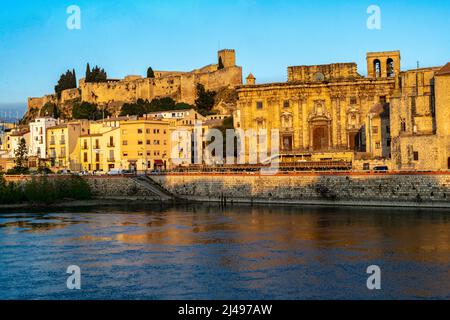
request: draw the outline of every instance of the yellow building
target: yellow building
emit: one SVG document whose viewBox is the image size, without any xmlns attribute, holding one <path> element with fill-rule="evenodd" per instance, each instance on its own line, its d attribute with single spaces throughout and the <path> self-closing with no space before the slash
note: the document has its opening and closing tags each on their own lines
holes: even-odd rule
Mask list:
<svg viewBox="0 0 450 320">
<path fill-rule="evenodd" d="M 170 137 L 170 125 L 168 121 L 158 120 L 151 120 L 141 119 L 139 120 L 125 121 L 120 123 L 120 134 L 121 168 L 124 169 L 142 171 L 167 169 L 171 167 L 170 158 L 170 152 L 171 148 Z"/>
<path fill-rule="evenodd" d="M 89 121 L 85 120 L 81 120 L 60 124 L 53 127 L 47 128 L 47 159 L 49 160 L 50 166 L 54 171 L 65 169 L 76 171 L 80 169 L 80 163 L 78 139 L 81 135 L 86 134 L 89 129 Z"/>
<path fill-rule="evenodd" d="M 288 67 L 288 81 L 284 83 L 273 83 L 257 85 L 255 77 L 251 74 L 247 77 L 247 85 L 238 87 L 238 104 L 234 121 L 235 127 L 245 130 L 264 131 L 267 136 L 269 152 L 271 147 L 270 134 L 272 129 L 278 130 L 281 158 L 293 157 L 297 159 L 307 160 L 344 159 L 349 160 L 368 159 L 389 161 L 392 157 L 393 169 L 439 170 L 450 168 L 449 150 L 450 106 L 449 64 L 442 68 L 425 68 L 400 72 L 400 51 L 367 53 L 367 76 L 358 75 L 356 63 L 337 63 L 326 65 Z M 250 152 L 249 140 L 246 139 L 246 155 Z"/>
<path fill-rule="evenodd" d="M 369 154 L 370 157 L 378 157 L 390 153 L 380 148 L 388 145 L 388 141 L 382 142 L 378 130 L 370 125 L 377 122 L 378 112 L 374 106 L 387 104 L 395 86 L 395 76 L 400 72 L 400 51 L 367 53 L 367 65 L 369 76 L 365 77 L 358 74 L 356 63 L 337 63 L 326 65 L 288 67 L 288 81 L 284 83 L 275 83 L 256 85 L 254 76 L 250 74 L 247 80 L 247 85 L 238 88 L 238 108 L 235 114 L 235 125 L 244 130 L 263 130 L 267 132 L 269 151 L 271 146 L 270 129 L 279 130 L 281 154 L 299 156 L 303 159 L 330 159 L 336 156 L 347 159 L 357 153 Z"/>
<path fill-rule="evenodd" d="M 78 147 L 75 153 L 78 153 L 79 164 L 81 164 L 79 170 L 92 172 L 94 171 L 106 173 L 112 169 L 121 168 L 120 147 L 120 122 L 127 119 L 125 118 L 113 118 L 94 122 L 90 122 L 88 132 L 78 137 Z"/>
<path fill-rule="evenodd" d="M 391 99 L 392 159 L 395 169 L 422 170 L 435 170 L 450 169 L 450 63 L 442 67 L 423 68 L 406 71 L 401 73 L 397 82 L 395 93 Z"/>
</svg>

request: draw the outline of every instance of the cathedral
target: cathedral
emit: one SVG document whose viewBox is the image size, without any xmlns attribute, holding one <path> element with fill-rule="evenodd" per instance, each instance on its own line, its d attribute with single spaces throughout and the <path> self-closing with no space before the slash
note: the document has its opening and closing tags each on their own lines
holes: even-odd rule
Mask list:
<svg viewBox="0 0 450 320">
<path fill-rule="evenodd" d="M 238 103 L 235 115 L 235 126 L 244 130 L 267 130 L 270 148 L 270 130 L 275 129 L 279 130 L 280 158 L 284 161 L 305 161 L 342 160 L 354 162 L 381 160 L 395 170 L 437 170 L 450 168 L 450 87 L 449 64 L 443 67 L 414 69 L 409 71 L 401 71 L 401 59 L 399 51 L 367 52 L 367 76 L 363 76 L 358 73 L 356 63 L 337 63 L 322 65 L 288 67 L 288 81 L 281 83 L 257 84 L 254 76 L 250 74 L 245 85 L 238 87 Z"/>
</svg>

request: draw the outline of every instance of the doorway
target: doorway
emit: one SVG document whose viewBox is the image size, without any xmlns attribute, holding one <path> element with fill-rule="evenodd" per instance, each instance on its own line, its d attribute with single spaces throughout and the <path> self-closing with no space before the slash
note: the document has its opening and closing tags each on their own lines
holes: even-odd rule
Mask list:
<svg viewBox="0 0 450 320">
<path fill-rule="evenodd" d="M 329 130 L 327 125 L 315 125 L 313 129 L 313 150 L 316 151 L 328 149 L 329 145 Z"/>
<path fill-rule="evenodd" d="M 282 151 L 292 151 L 293 147 L 293 139 L 292 135 L 284 135 L 282 138 Z"/>
</svg>

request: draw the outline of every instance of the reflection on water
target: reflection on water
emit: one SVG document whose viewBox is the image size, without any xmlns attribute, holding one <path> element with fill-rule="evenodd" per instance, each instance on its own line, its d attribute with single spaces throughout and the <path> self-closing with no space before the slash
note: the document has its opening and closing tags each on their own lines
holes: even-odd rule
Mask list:
<svg viewBox="0 0 450 320">
<path fill-rule="evenodd" d="M 450 216 L 449 211 L 400 209 L 391 209 L 246 206 L 221 207 L 196 205 L 179 207 L 138 207 L 77 209 L 54 212 L 0 213 L 0 299 L 216 299 L 317 299 L 441 298 L 450 298 Z M 382 268 L 382 290 L 375 292 L 366 289 L 366 268 L 374 263 Z M 66 289 L 66 268 L 70 265 L 79 265 L 82 271 L 82 290 L 74 292 Z"/>
</svg>

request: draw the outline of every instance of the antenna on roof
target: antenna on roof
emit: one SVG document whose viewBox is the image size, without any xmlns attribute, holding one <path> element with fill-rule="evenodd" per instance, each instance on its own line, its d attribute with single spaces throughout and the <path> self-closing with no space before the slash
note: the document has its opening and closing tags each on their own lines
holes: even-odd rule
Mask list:
<svg viewBox="0 0 450 320">
<path fill-rule="evenodd" d="M 417 69 L 419 69 L 419 61 L 417 61 Z"/>
</svg>

